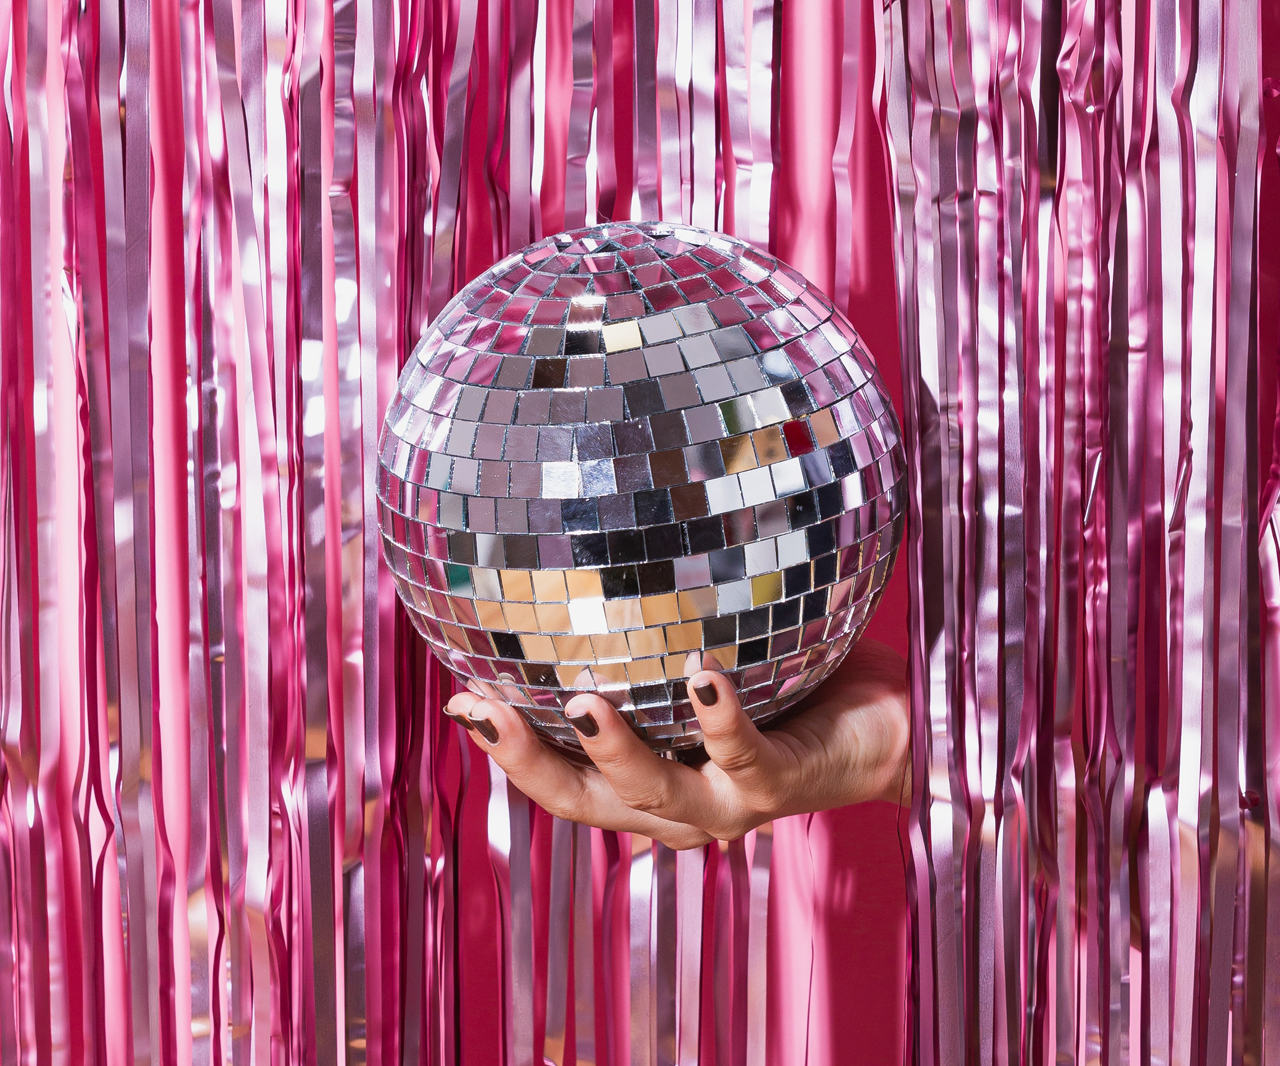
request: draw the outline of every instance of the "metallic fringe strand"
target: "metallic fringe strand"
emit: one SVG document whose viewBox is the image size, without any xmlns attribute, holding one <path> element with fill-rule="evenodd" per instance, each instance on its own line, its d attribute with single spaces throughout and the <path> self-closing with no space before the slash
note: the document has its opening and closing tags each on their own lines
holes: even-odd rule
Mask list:
<svg viewBox="0 0 1280 1066">
<path fill-rule="evenodd" d="M 900 0 L 882 5 L 754 0 L 0 0 L 0 1064 L 332 1064 L 799 1064 L 811 1048 L 808 1017 L 779 1012 L 778 980 L 812 991 L 818 877 L 804 819 L 681 856 L 641 839 L 556 822 L 521 796 L 436 709 L 452 689 L 404 620 L 378 550 L 373 473 L 382 415 L 411 344 L 461 284 L 512 250 L 559 229 L 608 219 L 672 218 L 741 235 L 794 263 L 862 323 L 879 312 L 899 341 L 913 495 L 908 558 L 915 792 L 906 850 L 911 908 L 905 1059 L 917 1063 L 1280 1063 L 1280 760 L 1280 439 L 1275 408 L 1280 277 L 1280 14 L 1273 0 Z M 785 951 L 805 972 L 779 975 L 773 920 L 810 935 Z"/>
</svg>

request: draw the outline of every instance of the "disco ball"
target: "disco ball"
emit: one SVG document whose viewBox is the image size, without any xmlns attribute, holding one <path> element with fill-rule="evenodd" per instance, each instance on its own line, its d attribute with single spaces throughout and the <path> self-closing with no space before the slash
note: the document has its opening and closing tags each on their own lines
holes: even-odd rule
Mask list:
<svg viewBox="0 0 1280 1066">
<path fill-rule="evenodd" d="M 903 529 L 906 471 L 900 431 L 870 355 L 844 316 L 798 273 L 739 239 L 683 226 L 617 223 L 555 235 L 506 258 L 461 291 L 432 324 L 402 373 L 381 438 L 377 487 L 384 554 L 408 614 L 433 651 L 461 681 L 474 680 L 521 710 L 544 737 L 569 748 L 579 744 L 562 711 L 574 693 L 595 690 L 624 712 L 651 748 L 692 748 L 702 737 L 685 687 L 703 652 L 710 653 L 736 685 L 746 711 L 760 723 L 778 714 L 826 677 L 861 633 L 888 579 Z"/>
</svg>

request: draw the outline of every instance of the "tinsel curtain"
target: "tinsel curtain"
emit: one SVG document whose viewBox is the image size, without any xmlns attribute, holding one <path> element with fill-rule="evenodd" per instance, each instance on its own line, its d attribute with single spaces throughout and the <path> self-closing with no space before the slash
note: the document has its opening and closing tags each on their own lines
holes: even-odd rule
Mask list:
<svg viewBox="0 0 1280 1066">
<path fill-rule="evenodd" d="M 913 824 L 913 990 L 921 1062 L 1280 1062 L 1280 883 L 1276 872 L 1278 716 L 1276 498 L 1276 90 L 1279 8 L 1274 2 L 931 5 L 909 1 L 885 10 L 887 125 L 894 146 L 904 389 L 916 480 L 912 554 L 914 764 L 918 790 Z"/>
<path fill-rule="evenodd" d="M 882 1046 L 916 1062 L 1280 1062 L 1280 874 L 1270 868 L 1280 802 L 1280 473 L 1275 389 L 1280 295 L 1280 12 L 1273 0 L 980 0 L 974 4 L 638 0 L 0 2 L 0 1062 L 802 1063 Z M 567 226 L 625 217 L 675 218 L 744 235 L 798 265 L 848 310 L 895 384 L 899 353 L 912 482 L 907 575 L 915 795 L 900 858 L 892 815 L 879 819 L 880 863 L 906 866 L 910 913 L 900 1033 L 876 1046 L 887 1019 L 818 1006 L 836 973 L 820 949 L 851 890 L 831 818 L 789 819 L 732 845 L 677 856 L 642 840 L 559 824 L 532 808 L 435 712 L 449 687 L 402 616 L 378 554 L 374 468 L 381 415 L 411 344 L 458 287 L 511 249 Z"/>
</svg>

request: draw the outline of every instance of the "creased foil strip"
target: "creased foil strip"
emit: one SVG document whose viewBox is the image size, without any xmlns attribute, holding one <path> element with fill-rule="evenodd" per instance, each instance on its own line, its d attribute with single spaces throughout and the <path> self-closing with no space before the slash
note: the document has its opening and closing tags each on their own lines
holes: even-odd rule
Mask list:
<svg viewBox="0 0 1280 1066">
<path fill-rule="evenodd" d="M 630 1041 L 647 1061 L 760 1061 L 761 901 L 767 840 L 675 858 L 570 827 L 555 941 L 534 954 L 550 916 L 530 805 L 491 773 L 486 805 L 475 751 L 434 713 L 448 691 L 412 641 L 377 553 L 373 454 L 390 386 L 417 334 L 470 274 L 572 215 L 709 220 L 771 247 L 785 225 L 828 224 L 821 205 L 791 203 L 794 161 L 778 154 L 787 21 L 773 0 L 717 6 L 706 0 L 519 4 L 128 2 L 0 4 L 0 737 L 0 1058 L 5 1061 L 452 1062 L 493 1051 L 511 1061 L 626 1062 Z M 913 506 L 907 565 L 912 618 L 911 1029 L 907 1053 L 918 1061 L 1260 1061 L 1276 1057 L 1275 879 L 1276 543 L 1271 438 L 1274 236 L 1259 174 L 1275 174 L 1275 17 L 1253 0 L 945 5 L 911 0 L 843 18 L 814 129 L 830 119 L 837 303 L 852 299 L 877 259 L 861 246 L 869 117 L 887 132 Z M 827 995 L 795 973 L 778 989 L 776 944 L 764 998 Z M 484 1008 L 493 974 L 504 974 L 502 1018 Z M 816 914 L 824 888 L 816 883 L 797 920 Z M 777 856 L 804 854 L 780 835 Z"/>
<path fill-rule="evenodd" d="M 886 10 L 888 119 L 898 193 L 900 316 L 913 480 L 913 679 L 917 737 L 913 846 L 915 1038 L 922 1061 L 1009 1061 L 1055 1055 L 1060 1061 L 1221 1061 L 1229 1039 L 1257 1045 L 1248 997 L 1262 995 L 1260 964 L 1247 965 L 1249 930 L 1264 919 L 1249 890 L 1266 845 L 1243 831 L 1242 813 L 1257 808 L 1244 789 L 1269 701 L 1245 635 L 1259 625 L 1252 585 L 1258 485 L 1245 445 L 1253 329 L 1242 304 L 1256 291 L 1259 13 L 1252 5 L 1145 4 L 1136 10 L 1066 5 L 978 6 L 944 28 L 939 7 L 907 4 Z M 1221 158 L 1242 160 L 1235 185 L 1222 181 Z"/>
</svg>

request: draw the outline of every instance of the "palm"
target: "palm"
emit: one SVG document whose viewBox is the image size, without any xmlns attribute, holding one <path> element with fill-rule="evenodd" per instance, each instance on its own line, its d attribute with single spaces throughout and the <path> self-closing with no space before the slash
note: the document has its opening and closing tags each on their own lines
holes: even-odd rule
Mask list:
<svg viewBox="0 0 1280 1066">
<path fill-rule="evenodd" d="M 803 699 L 781 724 L 764 730 L 762 737 L 794 774 L 813 775 L 816 779 L 805 795 L 821 789 L 830 793 L 835 805 L 872 798 L 897 799 L 905 792 L 905 760 L 897 773 L 886 773 L 886 762 L 907 724 L 905 719 L 906 665 L 903 659 L 883 643 L 863 639 L 817 689 Z"/>
</svg>

